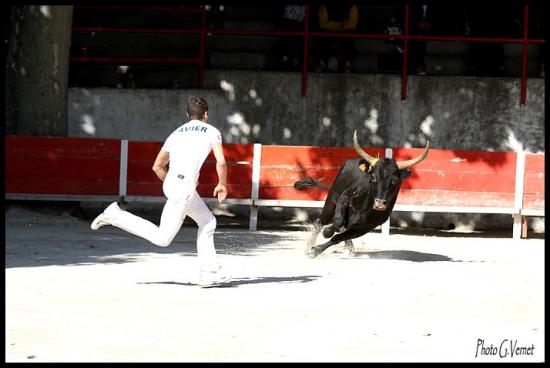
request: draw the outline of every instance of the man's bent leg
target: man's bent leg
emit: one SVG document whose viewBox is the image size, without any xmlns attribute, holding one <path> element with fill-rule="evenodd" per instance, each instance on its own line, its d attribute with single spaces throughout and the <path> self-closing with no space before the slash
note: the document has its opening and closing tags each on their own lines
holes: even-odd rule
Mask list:
<svg viewBox="0 0 550 368">
<path fill-rule="evenodd" d="M 151 222 L 129 212 L 121 210 L 114 215 L 111 221 L 111 224 L 128 232 L 143 238 L 158 246 L 165 247 L 169 245 L 181 227 L 184 219 L 187 202 L 183 200 L 175 201 L 168 199 L 163 209 L 160 226 L 159 228 Z"/>
</svg>

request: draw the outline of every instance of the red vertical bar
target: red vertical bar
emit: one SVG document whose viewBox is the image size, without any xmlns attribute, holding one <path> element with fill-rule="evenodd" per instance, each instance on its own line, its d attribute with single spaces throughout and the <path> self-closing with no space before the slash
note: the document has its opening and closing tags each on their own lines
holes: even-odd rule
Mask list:
<svg viewBox="0 0 550 368">
<path fill-rule="evenodd" d="M 308 32 L 309 28 L 309 6 L 305 4 L 304 13 L 304 36 L 303 43 L 304 41 L 303 48 L 303 60 L 302 83 L 302 96 L 305 97 L 307 96 L 307 83 L 308 61 L 308 46 L 309 42 L 308 38 L 309 38 Z"/>
<path fill-rule="evenodd" d="M 206 10 L 203 6 L 201 14 L 201 20 L 200 41 L 199 72 L 199 88 L 203 88 L 204 82 L 204 65 L 205 45 L 206 23 Z"/>
<path fill-rule="evenodd" d="M 527 59 L 528 37 L 528 4 L 524 4 L 524 21 L 523 38 L 522 61 L 522 69 L 521 84 L 520 101 L 520 105 L 525 105 L 526 99 L 526 90 L 527 68 Z"/>
<path fill-rule="evenodd" d="M 404 36 L 403 41 L 404 45 L 403 50 L 402 73 L 402 89 L 401 100 L 406 100 L 407 96 L 407 75 L 408 53 L 408 39 L 409 17 L 409 5 L 407 2 L 404 7 Z"/>
</svg>

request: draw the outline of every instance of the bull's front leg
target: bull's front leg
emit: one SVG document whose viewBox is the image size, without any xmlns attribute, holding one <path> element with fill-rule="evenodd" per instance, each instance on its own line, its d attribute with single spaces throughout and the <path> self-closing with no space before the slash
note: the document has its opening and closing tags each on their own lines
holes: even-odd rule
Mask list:
<svg viewBox="0 0 550 368">
<path fill-rule="evenodd" d="M 348 216 L 348 209 L 350 202 L 350 198 L 346 190 L 337 201 L 334 214 L 332 223 L 323 229 L 323 235 L 325 238 L 329 238 L 333 236 L 335 232 L 340 231 L 341 228 L 346 225 L 346 221 Z"/>
<path fill-rule="evenodd" d="M 342 233 L 338 234 L 334 236 L 328 241 L 322 244 L 312 247 L 310 251 L 306 253 L 310 258 L 314 258 L 331 246 L 335 245 L 342 242 L 350 241 L 355 238 L 359 237 L 367 233 L 373 229 L 369 227 L 370 228 L 358 229 L 349 229 Z"/>
<path fill-rule="evenodd" d="M 354 246 L 352 240 L 346 240 L 344 246 L 348 255 L 348 256 L 353 257 L 355 253 L 354 248 Z"/>
<path fill-rule="evenodd" d="M 351 239 L 346 239 L 348 240 L 344 240 L 345 245 L 344 246 L 345 250 L 346 248 L 347 255 L 353 257 L 355 253 L 355 251 L 353 243 Z M 362 216 L 358 215 L 360 216 L 351 216 L 350 220 L 348 224 L 348 228 L 352 228 L 356 226 L 354 225 L 360 224 L 363 219 Z M 355 237 L 358 237 L 362 235 L 359 235 Z M 370 229 L 366 232 L 371 231 Z"/>
</svg>

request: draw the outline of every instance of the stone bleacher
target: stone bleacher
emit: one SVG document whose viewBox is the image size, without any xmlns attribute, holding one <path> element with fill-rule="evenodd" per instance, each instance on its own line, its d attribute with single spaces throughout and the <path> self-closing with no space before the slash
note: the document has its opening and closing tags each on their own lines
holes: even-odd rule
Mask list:
<svg viewBox="0 0 550 368">
<path fill-rule="evenodd" d="M 89 56 L 106 57 L 198 57 L 200 43 L 198 35 L 126 33 L 73 33 L 71 55 L 79 56 L 83 47 L 87 47 Z M 258 36 L 207 34 L 205 53 L 205 69 L 262 70 L 282 70 L 280 63 L 281 57 L 279 50 L 289 36 Z M 279 25 L 283 10 L 283 4 L 262 3 L 258 5 L 213 5 L 207 16 L 207 25 L 213 29 L 260 31 L 272 31 L 281 29 Z M 428 41 L 425 59 L 428 75 L 476 75 L 471 66 L 475 52 L 486 45 L 455 41 Z M 100 13 L 75 13 L 74 27 L 92 26 L 105 27 L 168 28 L 192 28 L 198 25 L 196 15 L 173 16 L 136 13 L 105 14 L 103 18 Z M 396 47 L 399 43 L 381 39 L 355 39 L 355 56 L 352 62 L 354 73 L 401 73 L 402 55 Z M 151 64 L 133 67 L 135 85 L 139 88 L 169 88 L 176 79 L 186 85 L 196 85 L 196 65 L 162 64 L 160 69 Z M 359 6 L 359 23 L 356 31 L 362 33 L 384 33 L 384 25 L 392 15 L 401 20 L 402 12 L 400 5 L 389 2 L 377 2 Z M 118 82 L 116 66 L 78 64 L 71 67 L 71 85 L 98 84 L 105 87 L 116 87 Z M 502 70 L 498 71 L 500 76 L 521 77 L 522 43 L 517 43 L 502 44 Z M 540 70 L 539 45 L 530 44 L 528 50 L 527 77 L 538 77 Z M 309 42 L 308 70 L 313 71 L 317 64 L 318 51 L 323 47 L 324 38 L 310 37 Z M 310 9 L 310 30 L 317 30 L 317 8 L 313 5 Z"/>
</svg>

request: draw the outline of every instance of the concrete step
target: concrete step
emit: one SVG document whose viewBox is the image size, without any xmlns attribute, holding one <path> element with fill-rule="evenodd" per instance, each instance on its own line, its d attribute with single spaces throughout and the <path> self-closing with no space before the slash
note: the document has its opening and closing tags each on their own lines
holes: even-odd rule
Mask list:
<svg viewBox="0 0 550 368">
<path fill-rule="evenodd" d="M 276 47 L 283 42 L 282 40 L 277 37 L 259 36 L 243 36 L 221 35 L 214 35 L 206 37 L 206 44 L 207 50 L 216 51 L 242 51 L 249 52 L 266 51 Z"/>
<path fill-rule="evenodd" d="M 396 52 L 396 47 L 400 43 L 392 43 L 387 40 L 362 39 L 361 39 L 355 39 L 355 48 L 356 52 L 360 53 L 381 54 L 392 54 Z"/>
<path fill-rule="evenodd" d="M 260 2 L 262 3 L 245 5 L 235 4 L 226 4 L 223 8 L 223 16 L 227 19 L 246 19 L 269 20 L 276 20 L 281 18 L 284 9 L 283 5 L 267 2 Z"/>
<path fill-rule="evenodd" d="M 360 73 L 376 73 L 378 70 L 378 62 L 379 58 L 374 55 L 360 55 L 353 58 L 352 63 L 352 68 L 353 72 Z"/>
<path fill-rule="evenodd" d="M 94 65 L 76 64 L 71 66 L 70 75 L 70 79 L 74 81 L 78 81 L 78 85 L 84 87 L 128 88 L 155 88 L 162 89 L 185 88 L 195 88 L 198 83 L 198 66 L 175 65 L 143 66 L 130 66 L 126 74 L 122 75 L 117 65 Z"/>
<path fill-rule="evenodd" d="M 508 59 L 504 61 L 504 71 L 507 76 L 516 77 L 521 77 L 521 73 L 522 59 L 520 58 L 511 58 L 513 59 Z M 541 62 L 538 60 L 534 60 L 532 59 L 527 61 L 527 78 L 539 78 L 541 69 Z"/>
<path fill-rule="evenodd" d="M 246 70 L 265 70 L 267 66 L 267 57 L 265 53 L 243 52 L 212 52 L 210 55 L 210 68 L 217 69 Z"/>
<path fill-rule="evenodd" d="M 163 48 L 167 50 L 173 48 L 198 50 L 200 43 L 198 35 L 164 34 L 144 34 L 122 33 L 98 33 L 93 36 L 89 34 L 75 33 L 72 38 L 70 46 L 79 48 L 82 47 L 110 47 L 114 49 L 122 48 L 127 49 L 132 49 L 138 47 L 142 47 Z"/>
<path fill-rule="evenodd" d="M 426 54 L 431 55 L 456 56 L 467 56 L 470 51 L 470 42 L 452 41 L 428 41 L 426 45 Z"/>
<path fill-rule="evenodd" d="M 503 54 L 507 58 L 518 58 L 516 57 L 522 58 L 523 46 L 521 43 L 506 43 L 502 45 Z M 541 50 L 541 46 L 537 44 L 529 44 L 527 48 L 527 56 L 529 59 L 533 58 L 538 58 Z"/>
<path fill-rule="evenodd" d="M 235 30 L 263 31 L 270 31 L 275 30 L 276 26 L 275 22 L 268 21 L 246 20 L 224 20 L 224 29 Z"/>
<path fill-rule="evenodd" d="M 75 9 L 73 16 L 73 25 L 76 27 L 92 27 L 135 28 L 181 28 L 185 29 L 192 28 L 200 28 L 200 17 L 192 13 L 166 13 L 144 12 L 134 12 L 130 11 L 124 12 L 112 12 L 106 11 L 92 12 Z"/>
<path fill-rule="evenodd" d="M 89 57 L 118 58 L 199 58 L 199 48 L 165 48 L 161 46 L 157 47 L 153 47 L 143 46 L 131 48 L 109 47 L 96 47 L 88 46 L 87 54 Z M 78 57 L 82 56 L 82 52 L 80 48 L 73 48 L 71 52 L 71 56 Z"/>
<path fill-rule="evenodd" d="M 427 55 L 425 59 L 426 69 L 427 73 L 431 75 L 465 75 L 468 70 L 468 62 L 467 58 L 458 56 Z M 410 72 L 414 74 L 414 70 Z"/>
</svg>

